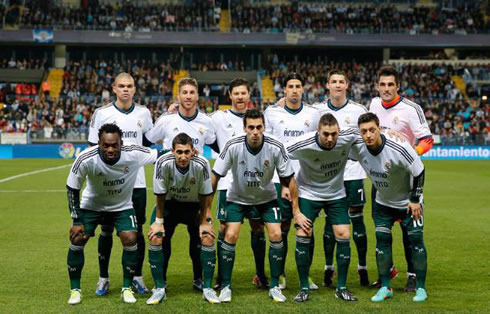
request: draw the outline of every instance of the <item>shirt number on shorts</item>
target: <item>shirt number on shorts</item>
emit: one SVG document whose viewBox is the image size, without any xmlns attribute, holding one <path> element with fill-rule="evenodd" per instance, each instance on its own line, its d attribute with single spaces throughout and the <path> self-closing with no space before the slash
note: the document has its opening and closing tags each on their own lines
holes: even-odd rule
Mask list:
<svg viewBox="0 0 490 314">
<path fill-rule="evenodd" d="M 136 216 L 132 215 L 129 216 L 129 217 L 131 221 L 132 227 L 135 228 L 136 228 L 137 223 Z"/>
<path fill-rule="evenodd" d="M 360 194 L 360 200 L 363 201 L 364 201 L 364 195 L 362 187 L 361 189 L 358 189 L 358 193 Z"/>
<path fill-rule="evenodd" d="M 417 220 L 413 220 L 413 224 L 416 229 L 417 225 L 418 227 L 422 227 L 423 225 L 423 216 L 422 216 Z"/>
<path fill-rule="evenodd" d="M 272 207 L 272 209 L 274 212 L 274 216 L 276 220 L 279 219 L 279 214 L 280 208 L 278 207 Z"/>
</svg>

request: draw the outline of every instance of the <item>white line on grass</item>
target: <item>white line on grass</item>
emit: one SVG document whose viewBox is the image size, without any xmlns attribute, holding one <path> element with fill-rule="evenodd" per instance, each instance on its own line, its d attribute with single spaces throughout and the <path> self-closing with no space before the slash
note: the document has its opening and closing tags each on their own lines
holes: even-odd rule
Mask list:
<svg viewBox="0 0 490 314">
<path fill-rule="evenodd" d="M 72 166 L 70 165 L 72 164 L 68 164 L 66 165 L 60 166 L 43 169 L 29 172 L 9 177 L 2 179 L 0 179 L 0 183 L 1 183 L 15 179 L 22 177 L 31 175 L 60 169 L 68 167 Z"/>
</svg>

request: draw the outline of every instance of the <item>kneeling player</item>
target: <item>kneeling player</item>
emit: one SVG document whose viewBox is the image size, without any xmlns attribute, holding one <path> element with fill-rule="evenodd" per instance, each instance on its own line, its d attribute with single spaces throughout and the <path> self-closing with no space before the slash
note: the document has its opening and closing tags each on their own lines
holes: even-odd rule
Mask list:
<svg viewBox="0 0 490 314">
<path fill-rule="evenodd" d="M 152 296 L 147 300 L 147 304 L 157 304 L 165 298 L 165 285 L 163 272 L 164 258 L 169 259 L 170 256 L 164 256 L 162 249 L 162 240 L 170 242 L 176 227 L 180 223 L 187 225 L 188 229 L 198 228 L 201 239 L 201 261 L 203 272 L 203 298 L 212 304 L 220 302 L 211 286 L 216 260 L 214 241 L 214 234 L 210 211 L 213 193 L 210 176 L 210 167 L 208 162 L 205 158 L 194 155 L 194 149 L 191 137 L 184 133 L 180 133 L 172 140 L 172 151 L 159 158 L 156 162 L 153 181 L 154 189 L 157 199 L 157 206 L 153 213 L 151 220 L 152 223 L 148 235 L 150 240 L 149 255 L 150 268 L 155 282 L 155 289 Z"/>
<path fill-rule="evenodd" d="M 281 214 L 276 202 L 277 195 L 272 179 L 274 173 L 277 169 L 282 184 L 289 187 L 291 191 L 293 208 L 298 212 L 297 193 L 293 170 L 283 144 L 275 139 L 264 135 L 265 124 L 263 115 L 258 109 L 246 110 L 244 117 L 244 130 L 246 135 L 234 137 L 228 141 L 215 163 L 213 170 L 213 190 L 216 190 L 218 180 L 231 170 L 233 181 L 227 192 L 226 219 L 225 236 L 219 256 L 222 272 L 222 289 L 219 297 L 221 302 L 230 302 L 232 297 L 231 286 L 231 277 L 235 256 L 235 248 L 243 218 L 251 212 L 255 212 L 263 220 L 268 231 L 270 243 L 269 260 L 271 271 L 271 280 L 269 294 L 272 299 L 277 302 L 283 302 L 287 299 L 282 293 L 278 286 L 284 249 L 281 232 Z"/>
<path fill-rule="evenodd" d="M 416 295 L 412 300 L 418 302 L 426 300 L 425 282 L 427 267 L 427 254 L 423 239 L 423 229 L 424 223 L 421 199 L 424 182 L 424 166 L 417 154 L 410 144 L 380 133 L 379 118 L 373 113 L 366 113 L 359 117 L 358 124 L 364 143 L 360 145 L 359 154 L 356 158 L 362 160 L 361 164 L 366 171 L 377 191 L 375 202 L 373 202 L 373 217 L 376 229 L 376 254 L 379 276 L 381 280 L 381 287 L 375 296 L 370 299 L 374 302 L 380 302 L 393 296 L 390 280 L 390 269 L 393 263 L 392 258 L 392 227 L 395 221 L 401 221 L 402 230 L 407 233 L 412 255 L 412 260 L 416 276 Z"/>
<path fill-rule="evenodd" d="M 77 157 L 71 169 L 67 182 L 69 208 L 73 219 L 73 225 L 70 231 L 70 247 L 68 253 L 68 269 L 71 286 L 71 295 L 68 303 L 73 305 L 81 302 L 81 293 L 80 284 L 81 274 L 84 263 L 84 247 L 89 238 L 93 236 L 96 227 L 100 224 L 114 225 L 123 246 L 122 264 L 123 268 L 123 279 L 122 298 L 125 303 L 136 303 L 131 287 L 134 273 L 137 266 L 137 222 L 131 199 L 133 187 L 140 167 L 146 164 L 154 163 L 157 158 L 157 152 L 138 145 L 124 146 L 121 138 L 122 132 L 120 128 L 114 124 L 104 124 L 99 130 L 99 138 L 98 145 L 88 148 Z M 88 183 L 82 194 L 81 205 L 79 195 L 85 179 Z"/>
</svg>

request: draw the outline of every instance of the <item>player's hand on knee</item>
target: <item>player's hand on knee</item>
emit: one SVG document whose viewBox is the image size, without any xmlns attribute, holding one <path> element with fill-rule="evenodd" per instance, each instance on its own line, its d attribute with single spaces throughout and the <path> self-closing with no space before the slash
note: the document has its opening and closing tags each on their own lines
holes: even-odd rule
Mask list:
<svg viewBox="0 0 490 314">
<path fill-rule="evenodd" d="M 81 241 L 84 241 L 89 238 L 88 237 L 84 232 L 84 226 L 83 224 L 81 225 L 73 225 L 70 230 L 70 239 L 71 243 L 76 244 L 80 244 Z"/>
<path fill-rule="evenodd" d="M 291 202 L 291 199 L 290 192 L 289 188 L 281 185 L 281 198 L 286 199 L 290 202 Z"/>
<path fill-rule="evenodd" d="M 158 237 L 163 237 L 165 236 L 165 232 L 164 227 L 162 223 L 154 222 L 150 227 L 148 234 L 148 237 L 150 241 Z"/>
<path fill-rule="evenodd" d="M 305 215 L 300 212 L 301 213 L 296 214 L 294 218 L 295 224 L 297 225 L 307 233 L 309 233 L 312 227 L 312 221 L 305 216 Z"/>
<path fill-rule="evenodd" d="M 199 232 L 201 239 L 203 239 L 207 237 L 213 239 L 215 238 L 215 233 L 214 231 L 212 222 L 205 222 L 199 226 Z"/>
<path fill-rule="evenodd" d="M 411 214 L 413 220 L 416 221 L 417 221 L 421 218 L 422 214 L 422 209 L 419 203 L 411 203 L 409 202 L 408 206 L 407 213 Z"/>
</svg>

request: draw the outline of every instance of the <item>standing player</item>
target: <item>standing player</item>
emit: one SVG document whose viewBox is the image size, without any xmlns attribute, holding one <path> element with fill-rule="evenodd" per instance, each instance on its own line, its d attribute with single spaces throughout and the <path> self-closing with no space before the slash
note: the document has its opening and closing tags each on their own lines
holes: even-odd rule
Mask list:
<svg viewBox="0 0 490 314">
<path fill-rule="evenodd" d="M 296 73 L 290 73 L 284 80 L 284 85 L 285 99 L 284 106 L 276 105 L 268 107 L 264 114 L 265 118 L 266 132 L 274 136 L 284 144 L 308 132 L 316 130 L 320 116 L 318 111 L 302 102 L 303 87 L 304 81 L 301 75 Z M 280 281 L 280 289 L 286 289 L 285 265 L 288 247 L 288 235 L 293 217 L 291 204 L 289 200 L 282 197 L 279 176 L 275 174 L 273 180 L 278 196 L 278 203 L 281 210 L 282 224 L 281 222 L 282 236 L 284 247 L 284 255 Z M 298 173 L 299 165 L 298 161 L 291 161 L 295 173 Z M 318 286 L 310 279 L 310 289 L 318 289 Z M 310 249 L 310 255 L 313 256 L 314 242 L 312 239 Z M 285 193 L 286 197 L 289 193 L 286 189 Z"/>
<path fill-rule="evenodd" d="M 99 130 L 99 137 L 98 146 L 94 146 L 87 149 L 78 156 L 72 167 L 67 180 L 68 201 L 73 223 L 70 232 L 70 247 L 68 253 L 68 269 L 71 286 L 71 295 L 68 303 L 73 305 L 81 302 L 81 288 L 80 284 L 81 274 L 84 264 L 84 247 L 89 238 L 93 236 L 96 228 L 99 224 L 108 224 L 116 228 L 123 247 L 122 263 L 123 267 L 123 280 L 122 297 L 124 302 L 135 304 L 136 300 L 131 289 L 133 278 L 137 265 L 137 220 L 131 199 L 133 189 L 139 170 L 143 165 L 156 162 L 158 152 L 138 145 L 123 146 L 121 129 L 114 124 L 104 124 Z M 80 190 L 86 180 L 87 184 L 82 194 L 82 199 L 80 204 Z"/>
<path fill-rule="evenodd" d="M 346 284 L 351 252 L 350 245 L 350 225 L 347 200 L 344 184 L 344 172 L 350 151 L 356 141 L 360 141 L 358 133 L 355 129 L 340 130 L 337 120 L 332 114 L 328 113 L 323 115 L 320 119 L 317 131 L 308 133 L 292 142 L 288 143 L 287 149 L 290 159 L 299 160 L 300 168 L 297 178 L 299 198 L 299 206 L 302 213 L 310 220 L 312 225 L 322 208 L 330 219 L 337 244 L 337 253 L 336 257 L 338 270 L 338 280 L 335 296 L 346 301 L 358 301 L 347 288 Z M 309 246 L 312 230 L 297 227 L 296 234 L 296 248 L 295 253 L 301 288 L 294 301 L 303 302 L 309 300 L 309 285 L 308 281 L 309 271 L 311 265 L 310 260 Z"/>
<path fill-rule="evenodd" d="M 195 148 L 199 154 L 202 154 L 204 145 L 208 145 L 217 151 L 216 137 L 214 127 L 211 119 L 205 114 L 199 111 L 197 107 L 199 97 L 198 90 L 198 84 L 196 80 L 192 78 L 184 78 L 179 81 L 179 93 L 178 98 L 180 104 L 176 113 L 166 113 L 159 117 L 155 124 L 154 128 L 147 133 L 146 137 L 150 142 L 155 143 L 162 139 L 164 149 L 171 149 L 173 139 L 180 133 L 185 133 L 191 137 Z M 188 225 L 188 232 L 190 237 L 189 248 L 189 254 L 191 258 L 193 266 L 193 287 L 198 290 L 202 290 L 202 270 L 200 260 L 200 244 L 199 229 L 197 225 Z M 163 252 L 165 257 L 163 270 L 164 280 L 167 281 L 166 277 L 168 265 L 171 255 L 171 243 L 169 237 L 163 238 Z"/>
<path fill-rule="evenodd" d="M 271 277 L 269 296 L 276 302 L 285 302 L 286 298 L 278 287 L 284 248 L 281 235 L 281 213 L 277 205 L 277 195 L 272 180 L 275 170 L 279 173 L 282 184 L 288 186 L 290 190 L 294 212 L 298 214 L 297 190 L 292 167 L 283 144 L 274 138 L 264 135 L 264 116 L 258 109 L 246 110 L 244 117 L 244 130 L 246 135 L 237 136 L 228 141 L 215 163 L 213 171 L 213 190 L 216 190 L 217 183 L 230 169 L 233 176 L 233 181 L 227 192 L 226 219 L 226 227 L 225 236 L 219 256 L 219 263 L 222 263 L 222 289 L 219 297 L 221 302 L 230 302 L 232 297 L 231 286 L 231 276 L 235 258 L 235 247 L 243 218 L 247 215 L 255 215 L 263 220 L 268 231 L 270 243 L 269 258 Z M 302 220 L 297 224 L 304 225 L 306 221 Z"/>
<path fill-rule="evenodd" d="M 382 129 L 390 129 L 397 132 L 407 139 L 409 143 L 413 146 L 418 155 L 422 155 L 431 149 L 433 145 L 433 139 L 422 108 L 417 104 L 399 95 L 400 81 L 398 73 L 394 67 L 390 66 L 383 66 L 378 73 L 376 86 L 379 92 L 380 96 L 373 99 L 369 107 L 369 111 L 375 113 L 378 117 L 380 121 L 380 125 Z M 404 231 L 403 236 L 404 250 L 408 268 L 407 271 L 407 281 L 405 291 L 410 292 L 414 292 L 416 288 L 416 278 L 414 266 L 412 262 L 411 254 L 412 250 L 410 249 L 408 235 Z M 392 275 L 397 272 L 394 266 L 392 268 Z M 380 286 L 379 280 L 372 285 Z M 418 142 L 415 147 L 416 140 Z"/>
<path fill-rule="evenodd" d="M 411 250 L 412 265 L 416 275 L 416 294 L 412 301 L 419 302 L 424 301 L 428 298 L 425 289 L 425 281 L 427 269 L 427 254 L 423 239 L 423 230 L 424 226 L 423 211 L 421 200 L 424 182 L 424 167 L 418 155 L 409 143 L 400 141 L 380 133 L 380 123 L 378 117 L 373 113 L 366 113 L 360 117 L 358 123 L 364 144 L 359 145 L 360 149 L 358 154 L 353 150 L 354 155 L 361 163 L 376 188 L 376 198 L 373 202 L 373 217 L 376 229 L 376 256 L 379 275 L 381 279 L 381 287 L 375 296 L 370 299 L 374 302 L 380 302 L 394 295 L 390 285 L 390 269 L 393 263 L 392 256 L 392 227 L 395 221 L 399 221 L 403 231 L 408 235 L 408 243 Z"/>
<path fill-rule="evenodd" d="M 365 195 L 363 181 L 366 177 L 366 175 L 359 163 L 348 159 L 344 174 L 344 184 L 349 210 L 349 215 L 352 226 L 353 239 L 356 245 L 359 260 L 358 265 L 358 273 L 360 276 L 360 282 L 362 286 L 368 286 L 369 283 L 366 260 L 367 250 L 367 238 L 366 229 L 363 218 L 363 207 L 365 203 Z M 321 114 L 330 113 L 335 117 L 339 124 L 341 130 L 352 128 L 357 129 L 357 121 L 360 115 L 367 112 L 365 107 L 347 98 L 347 90 L 349 86 L 349 81 L 344 71 L 336 69 L 329 72 L 326 86 L 329 91 L 329 99 L 325 102 L 313 106 L 319 110 Z M 336 241 L 335 240 L 329 215 L 326 220 L 324 235 L 324 247 L 326 262 L 324 274 L 324 286 L 328 287 L 332 285 L 332 280 L 334 272 L 333 258 Z"/>
<path fill-rule="evenodd" d="M 162 236 L 170 241 L 177 225 L 181 223 L 186 225 L 200 228 L 201 242 L 201 250 L 200 255 L 203 272 L 203 298 L 211 303 L 219 303 L 220 301 L 211 287 L 216 261 L 216 250 L 214 244 L 214 234 L 210 210 L 213 192 L 211 181 L 211 172 L 208 160 L 195 155 L 191 137 L 184 133 L 180 133 L 172 140 L 172 150 L 158 159 L 155 165 L 153 184 L 157 202 L 157 206 L 153 213 L 151 220 L 151 226 L 148 235 L 150 239 L 149 254 L 150 267 L 155 283 L 155 289 L 151 298 L 147 299 L 147 304 L 157 304 L 165 298 L 165 286 L 163 274 L 164 255 L 162 251 Z"/>
<path fill-rule="evenodd" d="M 120 73 L 115 78 L 113 85 L 113 91 L 116 96 L 116 101 L 111 103 L 96 110 L 94 114 L 90 125 L 88 141 L 90 145 L 96 145 L 98 140 L 98 133 L 101 126 L 107 123 L 115 123 L 122 129 L 122 137 L 126 144 L 134 144 L 147 146 L 144 135 L 151 129 L 153 124 L 150 112 L 146 107 L 137 104 L 132 101 L 136 90 L 133 77 L 127 73 Z M 142 277 L 142 269 L 145 253 L 145 238 L 142 232 L 142 227 L 146 221 L 146 183 L 144 169 L 142 166 L 138 171 L 138 175 L 133 189 L 132 200 L 137 219 L 138 229 L 137 233 L 138 249 L 138 263 L 135 272 L 133 286 L 138 293 L 143 294 L 148 292 Z M 98 245 L 99 266 L 100 276 L 96 290 L 96 295 L 101 296 L 107 294 L 109 287 L 109 275 L 108 270 L 111 251 L 113 243 L 113 234 L 114 226 L 102 224 Z"/>
<path fill-rule="evenodd" d="M 250 87 L 248 81 L 243 78 L 237 78 L 231 81 L 228 92 L 231 100 L 231 109 L 223 111 L 218 110 L 210 115 L 216 131 L 217 142 L 221 152 L 227 141 L 233 137 L 243 133 L 243 116 L 250 101 Z M 266 276 L 264 263 L 265 259 L 266 245 L 265 240 L 264 227 L 260 220 L 256 219 L 249 219 L 251 230 L 251 244 L 254 256 L 256 271 L 253 282 L 258 288 L 264 289 L 268 289 L 268 281 Z M 221 244 L 225 235 L 225 216 L 226 194 L 231 184 L 232 178 L 231 172 L 228 172 L 225 177 L 220 180 L 218 184 L 217 218 L 219 219 L 220 223 L 217 245 L 218 255 L 221 249 Z M 221 286 L 221 272 L 218 264 L 217 288 Z"/>
</svg>

